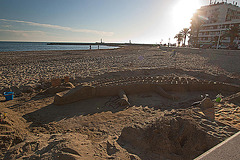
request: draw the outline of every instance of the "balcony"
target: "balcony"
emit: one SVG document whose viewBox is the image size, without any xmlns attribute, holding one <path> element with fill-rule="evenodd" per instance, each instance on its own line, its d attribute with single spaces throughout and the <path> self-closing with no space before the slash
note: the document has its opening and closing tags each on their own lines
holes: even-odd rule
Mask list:
<svg viewBox="0 0 240 160">
<path fill-rule="evenodd" d="M 209 37 L 220 36 L 218 35 L 200 35 L 198 36 L 199 38 L 204 37 Z"/>
<path fill-rule="evenodd" d="M 205 28 L 201 29 L 200 28 L 200 32 L 207 31 L 218 31 L 222 30 L 223 31 L 229 29 L 227 28 L 223 28 L 217 27 L 219 28 L 212 29 L 208 28 L 204 29 Z"/>
</svg>

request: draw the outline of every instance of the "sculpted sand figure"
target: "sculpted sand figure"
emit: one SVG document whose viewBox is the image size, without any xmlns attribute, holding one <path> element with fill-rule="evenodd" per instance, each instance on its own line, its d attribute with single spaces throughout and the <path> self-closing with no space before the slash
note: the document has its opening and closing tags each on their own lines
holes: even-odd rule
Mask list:
<svg viewBox="0 0 240 160">
<path fill-rule="evenodd" d="M 115 79 L 108 79 L 95 81 L 91 82 L 87 85 L 81 85 L 67 92 L 57 93 L 54 100 L 54 104 L 58 105 L 62 105 L 75 102 L 86 99 L 97 97 L 115 96 L 119 96 L 122 104 L 126 105 L 130 104 L 126 95 L 133 94 L 149 92 L 155 92 L 164 97 L 173 100 L 179 98 L 167 92 L 172 91 L 180 92 L 197 91 L 227 91 L 240 92 L 240 86 L 232 85 L 224 83 L 207 81 L 200 80 L 196 79 L 176 77 L 127 77 L 129 78 Z"/>
</svg>

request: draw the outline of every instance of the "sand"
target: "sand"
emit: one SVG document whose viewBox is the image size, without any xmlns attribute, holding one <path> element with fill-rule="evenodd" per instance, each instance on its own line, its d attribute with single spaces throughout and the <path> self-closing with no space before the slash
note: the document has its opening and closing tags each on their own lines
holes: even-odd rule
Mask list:
<svg viewBox="0 0 240 160">
<path fill-rule="evenodd" d="M 19 86 L 30 84 L 36 84 L 41 79 L 49 79 L 55 77 L 61 77 L 68 76 L 78 78 L 96 77 L 105 73 L 130 70 L 143 69 L 175 68 L 179 69 L 195 71 L 203 71 L 208 74 L 217 75 L 239 76 L 240 71 L 238 63 L 240 60 L 238 51 L 219 51 L 224 53 L 219 54 L 209 50 L 189 50 L 182 52 L 177 52 L 173 58 L 172 49 L 165 49 L 161 51 L 155 47 L 136 47 L 132 46 L 118 49 L 110 50 L 73 51 L 38 51 L 16 52 L 10 52 L 0 53 L 0 71 L 1 75 L 0 79 L 1 87 Z"/>
<path fill-rule="evenodd" d="M 74 86 L 97 79 L 136 76 L 177 76 L 225 82 L 231 84 L 240 85 L 240 51 L 190 49 L 178 48 L 174 55 L 173 48 L 164 48 L 141 46 L 125 46 L 121 48 L 109 50 L 67 51 L 44 51 L 10 52 L 0 53 L 0 93 L 10 90 L 19 91 L 18 95 L 11 101 L 4 101 L 4 97 L 0 95 L 0 113 L 7 112 L 7 117 L 0 123 L 1 151 L 1 157 L 7 159 L 27 158 L 46 159 L 167 159 L 192 159 L 235 133 L 240 129 L 240 111 L 238 94 L 222 92 L 226 99 L 219 103 L 214 102 L 215 112 L 215 121 L 209 120 L 198 106 L 191 106 L 193 102 L 201 100 L 201 95 L 209 94 L 211 99 L 215 98 L 218 93 L 214 92 L 173 93 L 181 97 L 180 101 L 171 101 L 160 96 L 155 93 L 142 93 L 128 96 L 131 106 L 127 107 L 116 107 L 106 104 L 112 97 L 94 98 L 62 106 L 53 105 L 54 94 L 50 92 L 45 92 L 50 86 L 50 79 L 58 77 L 70 76 L 70 81 Z M 197 141 L 195 133 L 201 133 Z M 170 129 L 168 123 L 172 123 Z M 184 129 L 186 125 L 190 127 Z M 189 155 L 188 150 L 192 151 Z"/>
</svg>

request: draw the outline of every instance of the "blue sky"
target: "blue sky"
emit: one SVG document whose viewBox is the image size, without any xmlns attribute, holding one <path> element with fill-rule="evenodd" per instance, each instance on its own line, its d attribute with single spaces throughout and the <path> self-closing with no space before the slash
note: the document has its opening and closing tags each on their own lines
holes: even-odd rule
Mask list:
<svg viewBox="0 0 240 160">
<path fill-rule="evenodd" d="M 0 0 L 0 41 L 41 41 L 50 42 L 56 41 L 69 42 L 94 42 L 98 41 L 102 38 L 104 42 L 127 42 L 130 40 L 134 43 L 158 43 L 162 40 L 166 43 L 169 37 L 173 43 L 176 41 L 172 38 L 184 27 L 189 27 L 190 18 L 193 10 L 209 3 L 209 0 Z M 240 4 L 240 0 L 236 1 Z M 229 3 L 233 1 L 228 0 Z"/>
</svg>

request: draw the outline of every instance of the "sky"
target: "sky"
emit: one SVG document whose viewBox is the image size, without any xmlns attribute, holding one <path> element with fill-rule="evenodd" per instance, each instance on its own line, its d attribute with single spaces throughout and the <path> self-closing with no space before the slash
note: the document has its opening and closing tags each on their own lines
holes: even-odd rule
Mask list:
<svg viewBox="0 0 240 160">
<path fill-rule="evenodd" d="M 133 43 L 168 43 L 169 39 L 171 43 L 177 42 L 173 37 L 185 27 L 190 27 L 190 20 L 194 11 L 204 5 L 208 5 L 210 0 L 0 0 L 0 41 L 16 41 L 39 42 L 100 42 L 101 38 L 105 42 L 119 42 L 123 43 L 131 41 Z M 240 5 L 240 0 L 234 0 L 239 3 Z M 222 0 L 218 0 L 217 1 L 222 2 Z M 233 1 L 228 0 L 229 3 Z"/>
</svg>

